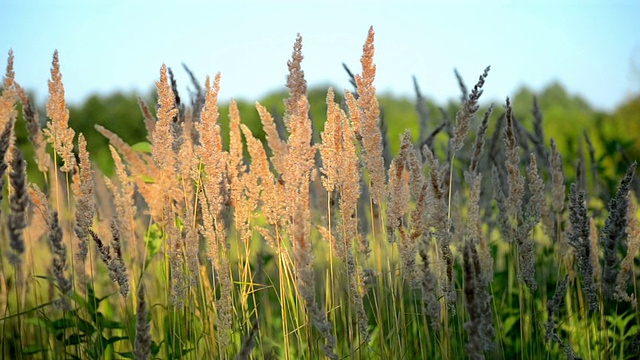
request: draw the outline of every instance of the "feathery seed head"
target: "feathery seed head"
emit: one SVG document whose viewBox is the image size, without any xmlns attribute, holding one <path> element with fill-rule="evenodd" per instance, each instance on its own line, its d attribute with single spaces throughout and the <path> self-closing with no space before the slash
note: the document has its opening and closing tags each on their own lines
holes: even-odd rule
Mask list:
<svg viewBox="0 0 640 360">
<path fill-rule="evenodd" d="M 307 90 L 307 83 L 304 76 L 304 72 L 301 67 L 301 63 L 304 58 L 302 54 L 302 37 L 298 33 L 294 46 L 292 57 L 287 63 L 289 74 L 287 78 L 287 87 L 289 90 L 290 97 L 285 101 L 286 109 L 284 121 L 288 131 L 292 133 L 292 127 L 291 120 L 295 118 L 299 118 L 306 115 L 309 106 L 301 106 L 300 102 L 301 98 L 306 98 Z"/>
<path fill-rule="evenodd" d="M 590 220 L 587 214 L 587 209 L 584 190 L 579 190 L 576 183 L 572 183 L 569 195 L 569 212 L 571 227 L 568 237 L 569 244 L 575 249 L 578 265 L 578 270 L 583 278 L 582 283 L 583 292 L 588 302 L 591 311 L 595 311 L 598 307 L 597 297 L 593 264 L 593 257 L 598 254 L 593 254 L 590 235 L 591 227 Z"/>
<path fill-rule="evenodd" d="M 60 170 L 64 172 L 69 172 L 76 169 L 76 160 L 73 151 L 73 139 L 75 135 L 74 130 L 69 127 L 69 112 L 66 106 L 64 85 L 63 86 L 58 55 L 58 51 L 56 50 L 53 57 L 51 72 L 51 78 L 48 82 L 49 86 L 49 98 L 46 105 L 47 115 L 50 120 L 43 132 L 47 140 L 64 161 L 64 163 Z"/>
<path fill-rule="evenodd" d="M 622 300 L 630 302 L 637 309 L 637 300 L 635 294 L 627 295 L 627 284 L 629 279 L 633 273 L 634 260 L 640 248 L 640 226 L 637 217 L 637 202 L 632 192 L 629 192 L 628 221 L 626 230 L 627 238 L 627 252 L 621 263 L 620 269 L 616 281 L 616 286 L 614 296 L 618 301 Z"/>
<path fill-rule="evenodd" d="M 386 198 L 385 170 L 383 154 L 383 142 L 381 130 L 379 126 L 380 114 L 379 105 L 376 95 L 376 90 L 373 84 L 376 73 L 376 67 L 373 62 L 374 50 L 374 30 L 371 26 L 367 39 L 363 48 L 363 54 L 361 58 L 362 74 L 356 75 L 356 82 L 358 95 L 357 104 L 359 113 L 358 118 L 360 122 L 360 134 L 362 138 L 362 145 L 364 152 L 364 161 L 370 177 L 372 198 L 376 204 L 380 204 L 382 200 Z"/>
<path fill-rule="evenodd" d="M 93 197 L 94 181 L 93 177 L 94 172 L 91 168 L 90 156 L 87 150 L 87 144 L 82 132 L 78 137 L 78 143 L 80 163 L 79 170 L 73 174 L 73 184 L 72 188 L 76 204 L 76 223 L 73 229 L 79 240 L 79 245 L 77 258 L 82 261 L 86 259 L 88 252 L 88 230 L 93 221 L 94 209 Z"/>
<path fill-rule="evenodd" d="M 602 233 L 601 242 L 604 248 L 604 265 L 602 282 L 604 295 L 610 299 L 614 299 L 616 280 L 618 276 L 620 260 L 618 257 L 618 249 L 625 235 L 628 224 L 628 212 L 629 200 L 628 196 L 635 173 L 636 167 L 636 162 L 633 162 L 629 167 L 624 177 L 620 182 L 615 197 L 610 200 L 609 207 L 609 214 L 606 220 Z"/>
<path fill-rule="evenodd" d="M 482 88 L 489 71 L 491 67 L 487 66 L 477 82 L 468 98 L 465 101 L 462 108 L 458 112 L 456 116 L 456 126 L 454 131 L 454 135 L 452 140 L 454 151 L 458 151 L 464 146 L 464 139 L 467 135 L 470 123 L 479 108 L 478 102 L 480 97 L 482 94 Z"/>
<path fill-rule="evenodd" d="M 552 189 L 551 188 L 552 196 L 552 208 L 555 213 L 560 213 L 564 210 L 565 194 L 564 176 L 563 171 L 562 157 L 557 148 L 555 140 L 552 137 L 550 141 L 551 151 L 549 154 L 549 162 L 551 179 Z"/>
<path fill-rule="evenodd" d="M 489 119 L 493 111 L 493 102 L 489 107 L 485 113 L 481 124 L 477 132 L 474 146 L 474 150 L 472 156 L 469 167 L 469 172 L 473 174 L 477 173 L 481 155 L 482 155 L 485 142 L 485 135 L 488 128 Z"/>
<path fill-rule="evenodd" d="M 10 206 L 11 212 L 8 219 L 9 239 L 9 243 L 11 250 L 9 254 L 9 259 L 15 266 L 19 266 L 21 262 L 21 256 L 25 250 L 25 246 L 22 232 L 26 225 L 26 213 L 28 200 L 26 184 L 26 164 L 22 152 L 14 146 L 11 167 L 11 172 L 9 176 L 12 190 L 10 200 Z"/>
<path fill-rule="evenodd" d="M 147 320 L 148 308 L 146 299 L 144 282 L 140 282 L 137 294 L 138 300 L 136 319 L 136 333 L 133 352 L 136 360 L 147 360 L 151 351 L 152 340 L 150 332 L 151 327 Z"/>
<path fill-rule="evenodd" d="M 176 170 L 176 163 L 175 154 L 173 151 L 173 144 L 175 136 L 172 124 L 174 119 L 178 114 L 178 109 L 175 108 L 175 96 L 171 88 L 167 74 L 167 67 L 164 63 L 160 70 L 160 79 L 156 83 L 158 99 L 157 120 L 153 134 L 153 150 L 152 154 L 156 164 L 166 172 L 167 176 L 172 178 Z"/>
</svg>

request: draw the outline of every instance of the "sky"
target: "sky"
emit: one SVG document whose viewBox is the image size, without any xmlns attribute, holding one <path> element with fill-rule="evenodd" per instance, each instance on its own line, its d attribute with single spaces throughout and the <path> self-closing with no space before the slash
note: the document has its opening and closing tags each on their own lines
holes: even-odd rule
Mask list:
<svg viewBox="0 0 640 360">
<path fill-rule="evenodd" d="M 377 73 L 375 84 L 379 93 L 414 97 L 412 76 L 416 77 L 423 93 L 439 103 L 459 98 L 459 89 L 452 70 L 457 69 L 470 88 L 488 64 L 492 67 L 485 86 L 484 100 L 502 102 L 525 85 L 535 92 L 558 80 L 570 94 L 583 96 L 596 109 L 608 111 L 640 92 L 640 2 L 635 1 L 492 1 L 477 3 L 469 1 L 434 2 L 420 1 L 208 1 L 75 1 L 36 1 L 0 0 L 0 66 L 5 67 L 8 49 L 14 50 L 16 79 L 22 86 L 35 93 L 38 101 L 45 102 L 52 55 L 57 48 L 68 102 L 78 104 L 92 94 L 109 94 L 115 91 L 149 93 L 158 77 L 163 62 L 174 70 L 181 91 L 185 92 L 190 79 L 181 66 L 184 62 L 203 83 L 206 76 L 221 73 L 221 100 L 236 99 L 254 101 L 274 90 L 283 89 L 286 79 L 288 62 L 297 33 L 303 37 L 303 69 L 310 86 L 334 86 L 338 92 L 351 87 L 342 63 L 359 73 L 362 49 L 369 27 L 374 26 Z"/>
</svg>

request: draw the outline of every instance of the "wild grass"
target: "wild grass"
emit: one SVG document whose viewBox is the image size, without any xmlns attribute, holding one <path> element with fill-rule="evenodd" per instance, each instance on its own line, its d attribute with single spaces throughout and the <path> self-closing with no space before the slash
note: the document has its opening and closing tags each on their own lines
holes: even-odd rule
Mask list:
<svg viewBox="0 0 640 360">
<path fill-rule="evenodd" d="M 108 179 L 93 167 L 84 137 L 70 129 L 58 52 L 53 57 L 45 128 L 41 128 L 37 112 L 16 80 L 10 51 L 0 103 L 0 184 L 3 188 L 0 278 L 0 348 L 3 358 L 146 359 L 152 358 L 289 359 L 323 358 L 388 359 L 536 359 L 540 358 L 637 359 L 640 349 L 637 297 L 639 231 L 636 194 L 631 189 L 636 164 L 631 162 L 607 208 L 594 208 L 586 183 L 599 184 L 594 171 L 587 180 L 582 160 L 575 176 L 564 174 L 565 164 L 554 139 L 544 138 L 541 112 L 535 103 L 532 129 L 515 118 L 508 98 L 504 107 L 490 105 L 478 122 L 482 88 L 489 79 L 487 66 L 470 93 L 457 73 L 464 101 L 454 122 L 433 123 L 416 82 L 419 134 L 407 130 L 400 139 L 400 152 L 390 160 L 389 140 L 375 92 L 374 31 L 370 29 L 363 48 L 361 73 L 354 75 L 355 94 L 345 90 L 344 102 L 337 102 L 334 89 L 327 90 L 325 128 L 313 129 L 302 61 L 302 36 L 296 37 L 287 82 L 289 92 L 283 117 L 256 103 L 266 136 L 264 144 L 244 125 L 235 102 L 230 104 L 229 139 L 222 139 L 219 110 L 220 74 L 200 85 L 192 74 L 199 95 L 188 105 L 181 101 L 172 71 L 163 64 L 157 84 L 158 102 L 155 113 L 140 99 L 149 142 L 126 144 L 117 134 L 127 129 L 96 127 L 109 141 L 116 174 Z M 14 135 L 19 118 L 24 120 L 36 158 L 24 160 Z M 33 161 L 45 178 L 43 190 L 26 178 L 25 164 Z M 17 114 L 17 102 L 22 103 L 23 117 Z"/>
</svg>

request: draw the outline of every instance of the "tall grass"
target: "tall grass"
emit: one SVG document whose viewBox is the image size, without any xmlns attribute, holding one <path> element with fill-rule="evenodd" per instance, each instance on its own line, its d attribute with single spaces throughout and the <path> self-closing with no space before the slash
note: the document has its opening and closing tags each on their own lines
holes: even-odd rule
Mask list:
<svg viewBox="0 0 640 360">
<path fill-rule="evenodd" d="M 69 128 L 60 61 L 56 51 L 52 63 L 46 126 L 41 128 L 37 112 L 16 80 L 10 51 L 0 101 L 0 183 L 3 189 L 0 283 L 0 351 L 5 358 L 186 358 L 257 359 L 344 358 L 525 359 L 536 358 L 635 359 L 640 348 L 637 303 L 637 255 L 640 239 L 636 199 L 630 186 L 636 170 L 633 162 L 605 210 L 589 197 L 584 163 L 578 164 L 576 176 L 566 175 L 555 141 L 544 137 L 541 112 L 535 104 L 533 129 L 515 119 L 508 98 L 503 113 L 491 104 L 475 126 L 488 66 L 470 93 L 457 73 L 464 101 L 454 123 L 435 123 L 424 107 L 418 87 L 419 133 L 404 132 L 398 154 L 386 163 L 389 143 L 375 91 L 374 30 L 370 29 L 363 48 L 361 73 L 354 75 L 355 93 L 345 91 L 343 104 L 336 101 L 334 89 L 328 89 L 326 122 L 319 136 L 315 138 L 302 62 L 302 37 L 297 37 L 290 62 L 284 116 L 269 113 L 263 105 L 256 104 L 267 137 L 264 144 L 243 124 L 236 103 L 230 103 L 229 139 L 222 139 L 218 101 L 220 74 L 206 80 L 202 93 L 189 106 L 181 101 L 172 72 L 163 64 L 157 84 L 158 100 L 155 116 L 140 99 L 149 142 L 128 145 L 116 134 L 127 130 L 96 126 L 108 140 L 116 171 L 113 178 L 105 178 L 93 167 L 84 136 Z M 46 179 L 42 190 L 26 178 L 25 162 L 15 140 L 18 101 L 36 154 L 33 160 Z M 596 173 L 588 180 L 597 185 Z"/>
</svg>

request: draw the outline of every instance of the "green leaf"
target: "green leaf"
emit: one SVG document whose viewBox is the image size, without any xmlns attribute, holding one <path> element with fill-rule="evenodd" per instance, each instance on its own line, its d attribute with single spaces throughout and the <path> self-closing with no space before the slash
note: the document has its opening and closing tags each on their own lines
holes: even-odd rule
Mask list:
<svg viewBox="0 0 640 360">
<path fill-rule="evenodd" d="M 176 226 L 181 232 L 184 228 L 184 224 L 181 218 L 177 217 L 176 216 L 175 223 Z"/>
<path fill-rule="evenodd" d="M 77 322 L 76 327 L 81 331 L 88 335 L 89 335 L 93 334 L 96 330 L 95 326 L 91 323 L 82 319 L 78 318 L 74 320 Z"/>
<path fill-rule="evenodd" d="M 97 318 L 97 324 L 100 328 L 109 329 L 123 329 L 126 327 L 122 323 L 115 321 L 107 319 L 102 313 L 98 313 Z"/>
<path fill-rule="evenodd" d="M 146 175 L 142 174 L 144 175 L 139 175 L 142 180 L 146 183 L 150 184 L 155 183 L 155 179 L 153 177 Z"/>
<path fill-rule="evenodd" d="M 504 322 L 502 327 L 504 335 L 508 334 L 511 329 L 519 319 L 519 317 L 515 316 L 509 316 Z"/>
<path fill-rule="evenodd" d="M 34 277 L 39 279 L 43 279 L 49 281 L 56 284 L 57 280 L 55 277 L 39 275 L 35 275 Z"/>
<path fill-rule="evenodd" d="M 66 339 L 65 340 L 63 343 L 68 346 L 69 345 L 78 345 L 84 342 L 84 339 L 87 337 L 83 335 L 73 334 Z"/>
<path fill-rule="evenodd" d="M 151 346 L 151 352 L 154 357 L 159 353 L 161 348 L 160 344 L 158 344 L 154 341 L 152 341 Z"/>
<path fill-rule="evenodd" d="M 99 299 L 95 296 L 95 292 L 91 283 L 89 281 L 87 288 L 87 297 L 88 299 L 87 310 L 89 314 L 92 319 L 96 317 L 97 307 L 98 307 L 101 300 Z"/>
<path fill-rule="evenodd" d="M 89 305 L 85 300 L 85 298 L 83 294 L 75 293 L 77 292 L 73 292 L 70 294 L 70 298 L 78 305 L 78 307 L 89 310 Z"/>
<path fill-rule="evenodd" d="M 93 340 L 89 345 L 92 345 L 88 348 L 87 352 L 90 354 L 89 358 L 94 359 L 102 359 L 105 351 L 109 346 L 107 342 L 107 340 L 104 336 L 100 335 L 98 339 L 100 339 L 98 341 Z"/>
<path fill-rule="evenodd" d="M 30 345 L 32 346 L 27 346 L 22 348 L 22 355 L 24 356 L 28 356 L 37 354 L 43 352 L 45 352 L 49 349 L 45 346 L 39 345 Z"/>
<path fill-rule="evenodd" d="M 117 352 L 115 353 L 122 357 L 128 359 L 135 359 L 133 352 Z"/>
<path fill-rule="evenodd" d="M 149 228 L 145 235 L 144 240 L 148 256 L 146 261 L 145 270 L 154 257 L 160 250 L 163 238 L 163 234 L 162 230 L 158 224 L 154 222 Z"/>
<path fill-rule="evenodd" d="M 65 318 L 61 318 L 63 319 L 54 320 L 51 324 L 54 330 L 64 330 L 69 328 L 73 328 L 77 325 L 75 319 Z"/>
<path fill-rule="evenodd" d="M 148 153 L 148 154 L 152 153 L 152 145 L 148 142 L 139 142 L 131 146 L 132 150 L 137 151 L 135 152 Z"/>
<path fill-rule="evenodd" d="M 79 331 L 85 334 L 89 335 L 93 334 L 96 330 L 93 324 L 82 319 L 77 317 L 73 311 L 68 314 L 66 318 L 59 319 L 52 322 L 52 327 L 54 330 L 58 330 L 58 336 L 59 338 L 66 329 L 71 329 L 75 328 Z"/>
<path fill-rule="evenodd" d="M 124 340 L 128 340 L 130 338 L 127 336 L 116 336 L 106 339 L 105 340 L 106 344 L 111 345 L 118 341 Z"/>
<path fill-rule="evenodd" d="M 31 318 L 26 318 L 25 321 L 28 324 L 33 325 L 39 327 L 47 328 L 51 328 L 52 326 L 52 322 L 46 318 L 40 317 L 35 317 Z"/>
<path fill-rule="evenodd" d="M 53 303 L 54 302 L 50 301 L 49 302 L 42 304 L 24 311 L 16 313 L 14 313 L 5 317 L 0 318 L 0 322 L 2 322 L 12 318 L 20 317 L 26 314 L 32 313 L 49 306 L 53 304 Z"/>
</svg>

